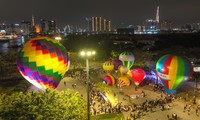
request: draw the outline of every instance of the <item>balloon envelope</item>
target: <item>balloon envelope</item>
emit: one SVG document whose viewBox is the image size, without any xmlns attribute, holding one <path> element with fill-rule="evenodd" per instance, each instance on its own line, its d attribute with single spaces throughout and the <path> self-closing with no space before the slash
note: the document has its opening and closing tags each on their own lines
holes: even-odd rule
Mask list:
<svg viewBox="0 0 200 120">
<path fill-rule="evenodd" d="M 130 85 L 130 81 L 127 77 L 123 76 L 118 78 L 118 83 L 119 87 L 128 86 Z"/>
<path fill-rule="evenodd" d="M 133 54 L 131 52 L 125 51 L 126 52 L 122 52 L 119 57 L 119 61 L 120 59 L 125 67 L 126 66 L 128 69 L 129 71 L 132 66 L 133 66 L 135 58 Z"/>
<path fill-rule="evenodd" d="M 38 37 L 36 38 L 30 39 L 29 41 L 25 43 L 25 44 L 19 53 L 17 59 L 17 66 L 19 71 L 22 75 L 24 78 L 37 87 L 43 90 L 47 88 L 51 88 L 55 89 L 58 85 L 60 81 L 64 76 L 65 72 L 68 70 L 69 64 L 70 63 L 68 57 L 67 52 L 64 46 L 57 41 L 51 38 L 47 37 Z"/>
<path fill-rule="evenodd" d="M 104 77 L 103 81 L 110 86 L 114 85 L 115 84 L 115 80 L 113 76 L 109 74 L 108 74 Z"/>
<path fill-rule="evenodd" d="M 118 59 L 112 59 L 112 63 L 114 64 L 114 69 L 117 70 L 118 70 L 118 68 L 121 64 L 122 66 L 122 61 Z"/>
<path fill-rule="evenodd" d="M 103 69 L 108 72 L 112 71 L 114 69 L 114 65 L 111 61 L 107 61 L 103 63 Z"/>
<path fill-rule="evenodd" d="M 122 65 L 118 67 L 119 70 L 121 74 L 122 75 L 126 74 L 128 72 L 128 68 L 125 66 Z"/>
<path fill-rule="evenodd" d="M 193 73 L 193 69 L 190 61 L 186 58 L 180 56 L 170 55 L 166 55 L 162 57 L 158 60 L 158 61 L 156 65 L 156 70 L 158 74 L 158 75 L 162 80 L 164 84 L 164 85 L 168 90 L 172 90 L 172 91 L 177 89 L 177 87 L 178 87 L 191 78 Z"/>
<path fill-rule="evenodd" d="M 134 68 L 136 69 L 131 70 L 131 75 L 133 80 L 135 84 L 135 85 L 139 85 L 144 79 L 146 75 L 146 73 L 143 69 L 139 68 Z"/>
</svg>

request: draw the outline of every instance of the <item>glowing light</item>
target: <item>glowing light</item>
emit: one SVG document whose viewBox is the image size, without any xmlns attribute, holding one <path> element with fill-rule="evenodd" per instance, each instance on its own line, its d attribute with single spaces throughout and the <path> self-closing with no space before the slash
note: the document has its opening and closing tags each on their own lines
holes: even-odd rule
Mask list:
<svg viewBox="0 0 200 120">
<path fill-rule="evenodd" d="M 95 55 L 97 53 L 94 51 L 92 51 L 92 54 Z"/>
<path fill-rule="evenodd" d="M 60 36 L 56 36 L 55 39 L 59 41 L 59 40 L 63 40 L 62 39 Z"/>
<path fill-rule="evenodd" d="M 85 56 L 86 53 L 83 51 L 82 50 L 80 54 L 82 55 L 80 56 Z"/>
<path fill-rule="evenodd" d="M 88 56 L 88 57 L 96 54 L 96 52 L 94 51 L 81 51 L 80 54 L 82 56 Z"/>
<path fill-rule="evenodd" d="M 90 52 L 89 50 L 87 53 L 87 56 L 91 56 L 92 54 L 91 50 Z"/>
</svg>

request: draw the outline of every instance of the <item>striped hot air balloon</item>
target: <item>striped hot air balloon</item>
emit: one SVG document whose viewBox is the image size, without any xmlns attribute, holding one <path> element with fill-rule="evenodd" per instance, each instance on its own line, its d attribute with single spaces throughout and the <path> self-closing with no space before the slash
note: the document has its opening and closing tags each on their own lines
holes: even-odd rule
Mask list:
<svg viewBox="0 0 200 120">
<path fill-rule="evenodd" d="M 129 71 L 132 66 L 133 66 L 135 58 L 133 54 L 131 52 L 125 51 L 126 52 L 122 52 L 119 57 L 119 61 L 120 59 L 125 67 L 126 66 L 128 69 Z"/>
<path fill-rule="evenodd" d="M 130 85 L 130 81 L 127 77 L 123 76 L 118 78 L 118 83 L 119 87 L 128 86 Z"/>
<path fill-rule="evenodd" d="M 186 58 L 180 56 L 172 55 L 166 55 L 162 57 L 158 60 L 158 61 L 156 65 L 156 70 L 158 74 L 158 75 L 162 80 L 166 89 L 164 90 L 168 93 L 172 93 L 176 94 L 176 89 L 191 78 L 193 73 L 193 68 L 190 61 Z"/>
<path fill-rule="evenodd" d="M 51 38 L 47 37 L 39 37 L 31 39 L 29 41 L 25 43 L 25 44 L 19 53 L 17 57 L 17 66 L 19 71 L 22 75 L 24 78 L 37 87 L 43 90 L 47 89 L 45 88 L 50 88 L 55 89 L 58 85 L 61 80 L 64 76 L 65 72 L 68 70 L 69 66 L 69 60 L 68 55 L 66 49 L 62 44 L 55 40 Z"/>
<path fill-rule="evenodd" d="M 109 74 L 108 74 L 104 77 L 103 81 L 110 86 L 114 85 L 115 84 L 115 80 L 113 76 Z"/>
</svg>

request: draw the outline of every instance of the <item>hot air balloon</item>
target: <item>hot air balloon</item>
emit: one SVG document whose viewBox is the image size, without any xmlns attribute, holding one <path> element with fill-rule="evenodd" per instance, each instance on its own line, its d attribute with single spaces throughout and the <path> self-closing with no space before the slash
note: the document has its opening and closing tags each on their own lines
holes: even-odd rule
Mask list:
<svg viewBox="0 0 200 120">
<path fill-rule="evenodd" d="M 190 61 L 186 58 L 180 56 L 172 55 L 166 55 L 162 57 L 158 60 L 158 61 L 156 65 L 156 70 L 159 76 L 163 82 L 165 89 L 165 90 L 167 93 L 171 93 L 176 94 L 176 89 L 191 78 L 193 73 L 193 68 Z"/>
<path fill-rule="evenodd" d="M 127 77 L 123 76 L 118 78 L 118 83 L 119 87 L 128 86 L 130 85 L 130 81 Z"/>
<path fill-rule="evenodd" d="M 136 86 L 137 85 L 138 86 L 144 79 L 146 75 L 146 73 L 143 69 L 139 68 L 136 68 L 131 70 L 131 75 L 133 80 Z"/>
<path fill-rule="evenodd" d="M 110 86 L 114 85 L 115 84 L 115 80 L 113 76 L 109 74 L 108 74 L 104 77 L 103 81 Z"/>
<path fill-rule="evenodd" d="M 114 65 L 111 61 L 107 61 L 103 63 L 103 68 L 106 72 L 110 72 L 114 69 Z"/>
<path fill-rule="evenodd" d="M 128 69 L 129 71 L 132 66 L 133 66 L 135 58 L 133 54 L 131 52 L 125 51 L 126 52 L 122 52 L 119 57 L 119 61 L 120 59 L 125 67 L 126 66 Z"/>
<path fill-rule="evenodd" d="M 122 66 L 122 61 L 118 59 L 112 59 L 112 63 L 114 64 L 114 69 L 117 70 L 118 70 L 118 68 L 121 64 Z"/>
<path fill-rule="evenodd" d="M 66 49 L 62 44 L 51 38 L 47 37 L 38 37 L 31 39 L 27 42 L 24 45 L 17 57 L 17 67 L 22 76 L 31 83 L 37 87 L 43 90 L 47 89 L 45 88 L 50 88 L 55 89 L 58 85 L 61 80 L 64 76 L 65 72 L 68 70 L 69 66 L 69 60 L 68 55 Z"/>
<path fill-rule="evenodd" d="M 122 65 L 118 67 L 119 70 L 121 74 L 121 76 L 125 75 L 128 71 L 128 68 L 125 66 Z"/>
</svg>

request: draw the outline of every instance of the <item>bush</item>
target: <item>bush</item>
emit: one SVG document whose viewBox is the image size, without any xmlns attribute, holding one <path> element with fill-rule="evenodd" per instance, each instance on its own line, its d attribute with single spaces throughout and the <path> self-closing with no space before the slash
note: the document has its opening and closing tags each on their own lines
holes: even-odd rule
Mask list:
<svg viewBox="0 0 200 120">
<path fill-rule="evenodd" d="M 59 92 L 55 90 L 51 90 L 49 89 L 44 92 L 44 91 L 37 92 L 35 91 L 25 94 L 21 92 L 16 92 L 8 96 L 8 95 L 4 94 L 0 94 L 0 119 L 5 120 L 23 119 L 24 120 L 33 120 L 37 119 L 42 120 L 46 119 L 67 120 L 85 120 L 87 115 L 87 106 L 86 102 L 80 94 L 72 90 L 70 90 Z"/>
</svg>

